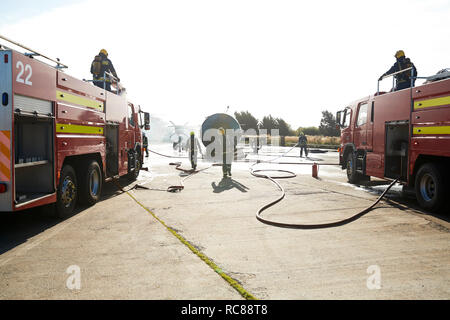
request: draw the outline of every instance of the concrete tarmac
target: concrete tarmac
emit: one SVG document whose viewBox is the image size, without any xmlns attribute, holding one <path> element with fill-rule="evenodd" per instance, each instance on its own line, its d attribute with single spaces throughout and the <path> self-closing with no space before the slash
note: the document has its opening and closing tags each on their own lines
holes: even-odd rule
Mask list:
<svg viewBox="0 0 450 320">
<path fill-rule="evenodd" d="M 152 213 L 249 292 L 258 299 L 450 299 L 450 226 L 448 216 L 432 215 L 419 209 L 415 200 L 403 197 L 397 186 L 370 212 L 356 221 L 340 227 L 312 230 L 284 229 L 263 224 L 254 217 L 257 209 L 279 196 L 280 192 L 270 180 L 254 178 L 249 172 L 250 163 L 233 163 L 232 179 L 222 179 L 221 167 L 212 167 L 184 180 L 185 189 L 178 193 L 165 192 L 167 186 L 179 184 L 184 175 L 167 164 L 181 159 L 171 159 L 152 154 L 145 160 L 150 172 L 141 171 L 138 181 L 130 185 L 123 179 L 119 182 L 128 190 L 136 183 L 152 190 L 134 189 L 124 194 L 112 183 L 106 184 L 102 201 L 89 208 L 79 208 L 73 216 L 63 221 L 51 218 L 45 208 L 0 216 L 0 299 L 243 299 L 242 295 L 168 230 Z M 276 162 L 319 162 L 319 179 L 311 177 L 311 165 L 258 164 L 255 168 L 286 169 L 296 172 L 297 177 L 280 181 L 286 191 L 286 198 L 263 213 L 264 217 L 288 223 L 322 223 L 346 218 L 369 206 L 387 186 L 386 182 L 375 180 L 361 186 L 348 185 L 345 174 L 338 166 L 320 166 L 320 163 L 338 162 L 337 152 L 311 153 L 309 158 L 297 158 L 297 149 Z M 258 159 L 272 159 L 284 150 L 263 150 Z M 156 146 L 155 150 L 179 156 L 166 146 Z M 211 165 L 199 161 L 199 170 Z M 182 159 L 183 167 L 189 168 L 188 161 Z"/>
</svg>

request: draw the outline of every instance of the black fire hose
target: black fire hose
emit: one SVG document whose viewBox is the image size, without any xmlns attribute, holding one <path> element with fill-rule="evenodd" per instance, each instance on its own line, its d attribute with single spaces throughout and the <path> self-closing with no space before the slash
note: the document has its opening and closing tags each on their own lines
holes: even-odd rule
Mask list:
<svg viewBox="0 0 450 320">
<path fill-rule="evenodd" d="M 162 157 L 171 158 L 185 159 L 189 157 L 181 156 L 171 156 L 159 153 L 155 151 L 148 149 L 149 152 L 162 156 Z"/>
<path fill-rule="evenodd" d="M 180 162 L 172 162 L 168 164 L 170 165 L 174 165 L 176 170 L 182 171 L 183 173 L 187 174 L 187 176 L 181 180 L 179 185 L 174 185 L 170 186 L 167 188 L 167 192 L 179 192 L 183 190 L 184 188 L 183 182 L 188 178 L 193 175 L 199 172 L 199 171 L 192 169 L 184 169 L 180 168 L 182 163 Z"/>
<path fill-rule="evenodd" d="M 257 160 L 250 168 L 250 173 L 255 177 L 268 179 L 278 187 L 282 193 L 280 197 L 257 210 L 256 217 L 260 222 L 277 227 L 297 229 L 315 229 L 336 227 L 345 225 L 358 219 L 366 214 L 374 208 L 381 200 L 385 195 L 399 179 L 395 179 L 371 206 L 346 219 L 328 223 L 316 224 L 293 224 L 273 221 L 262 217 L 262 212 L 273 206 L 282 200 L 283 200 L 286 194 L 284 188 L 274 179 L 287 179 L 297 177 L 294 172 L 286 170 L 275 170 L 271 169 L 257 170 L 253 170 L 253 166 L 259 163 L 285 164 L 300 165 L 311 165 L 314 163 L 292 163 L 272 162 L 284 156 L 295 147 L 295 146 L 282 155 L 267 161 L 263 161 Z M 186 169 L 181 169 L 181 162 L 173 162 L 168 165 L 175 165 L 177 170 L 181 171 L 189 175 L 181 180 L 180 185 L 169 186 L 167 189 L 168 192 L 179 192 L 184 189 L 183 182 L 196 173 L 207 170 L 214 166 L 220 166 L 221 164 L 216 163 L 210 166 L 200 170 Z M 272 176 L 260 173 L 267 171 L 284 173 L 286 175 Z M 149 151 L 164 157 L 173 158 L 175 157 L 162 154 L 149 150 Z M 337 165 L 332 163 L 319 164 L 322 165 Z M 187 158 L 185 157 L 177 157 L 180 158 Z"/>
<path fill-rule="evenodd" d="M 180 168 L 181 166 L 181 162 L 172 162 L 168 164 L 170 165 L 174 165 L 176 170 L 182 171 L 184 173 L 188 174 L 187 177 L 186 177 L 181 180 L 179 185 L 174 185 L 170 186 L 167 188 L 167 192 L 171 192 L 173 193 L 182 191 L 184 188 L 183 181 L 185 180 L 194 174 L 207 169 L 197 170 L 199 171 L 192 169 L 184 169 Z M 171 156 L 159 153 L 155 151 L 148 149 L 150 152 L 158 155 L 163 157 L 170 158 L 185 159 L 189 157 L 177 156 Z"/>
<path fill-rule="evenodd" d="M 187 179 L 191 177 L 193 175 L 203 171 L 207 170 L 212 167 L 222 165 L 220 164 L 214 164 L 208 167 L 199 170 L 189 169 L 185 169 L 181 168 L 182 163 L 180 162 L 172 162 L 168 164 L 171 165 L 175 166 L 175 169 L 181 171 L 186 174 L 188 175 L 182 179 L 181 180 L 179 185 L 174 185 L 170 186 L 167 188 L 167 192 L 171 192 L 173 193 L 182 191 L 184 189 L 184 185 L 183 182 Z M 148 149 L 148 151 L 163 157 L 169 158 L 173 158 L 186 159 L 189 157 L 177 156 L 173 156 L 167 155 Z"/>
<path fill-rule="evenodd" d="M 174 165 L 176 170 L 182 171 L 184 173 L 188 175 L 182 179 L 181 180 L 179 185 L 173 185 L 168 187 L 167 190 L 169 192 L 179 192 L 183 190 L 184 186 L 183 182 L 187 179 L 196 174 L 200 172 L 205 171 L 209 169 L 214 166 L 219 166 L 222 164 L 212 164 L 212 165 L 202 169 L 197 170 L 191 169 L 186 169 L 180 168 L 181 166 L 181 162 L 171 162 L 173 163 L 169 163 L 169 165 Z"/>
<path fill-rule="evenodd" d="M 342 226 L 358 219 L 373 209 L 374 206 L 378 204 L 385 195 L 398 180 L 398 178 L 391 183 L 388 187 L 371 206 L 346 219 L 328 223 L 316 224 L 295 224 L 279 222 L 273 221 L 262 217 L 262 212 L 271 207 L 279 202 L 284 198 L 286 194 L 284 188 L 274 179 L 284 179 L 296 177 L 296 174 L 290 171 L 284 170 L 273 170 L 269 169 L 259 170 L 253 170 L 251 167 L 250 171 L 253 176 L 260 178 L 264 178 L 269 180 L 275 184 L 279 188 L 282 193 L 280 197 L 273 201 L 265 205 L 258 210 L 256 214 L 256 218 L 261 222 L 266 224 L 278 227 L 296 229 L 314 229 L 329 228 L 333 227 Z M 285 173 L 288 175 L 275 176 L 271 176 L 264 174 L 259 173 L 264 171 L 281 172 Z"/>
</svg>

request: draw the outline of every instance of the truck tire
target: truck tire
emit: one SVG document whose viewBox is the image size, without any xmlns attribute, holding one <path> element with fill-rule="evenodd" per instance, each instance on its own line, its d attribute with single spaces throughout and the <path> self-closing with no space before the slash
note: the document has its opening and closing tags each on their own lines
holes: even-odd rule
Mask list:
<svg viewBox="0 0 450 320">
<path fill-rule="evenodd" d="M 346 164 L 346 169 L 348 181 L 353 184 L 357 183 L 360 179 L 358 172 L 356 172 L 356 164 L 355 166 L 356 161 L 356 157 L 354 153 L 352 152 L 347 155 Z"/>
<path fill-rule="evenodd" d="M 370 181 L 370 176 L 366 175 L 364 175 L 356 171 L 356 164 L 355 166 L 356 160 L 356 154 L 352 152 L 347 155 L 346 163 L 347 177 L 349 182 L 353 184 L 356 184 L 360 182 L 366 182 Z"/>
<path fill-rule="evenodd" d="M 443 208 L 446 198 L 446 190 L 447 188 L 444 177 L 444 169 L 441 165 L 430 163 L 426 163 L 420 167 L 417 173 L 415 181 L 415 193 L 420 206 L 428 211 L 435 212 Z"/>
<path fill-rule="evenodd" d="M 101 169 L 97 161 L 93 160 L 87 162 L 87 166 L 84 166 L 85 170 L 81 175 L 80 190 L 80 201 L 85 204 L 89 205 L 93 205 L 99 201 L 101 196 L 103 178 Z"/>
<path fill-rule="evenodd" d="M 135 169 L 131 172 L 128 175 L 129 180 L 134 181 L 138 179 L 136 178 L 140 175 L 139 174 L 142 164 L 141 165 L 140 154 L 138 153 L 136 153 L 135 162 Z"/>
<path fill-rule="evenodd" d="M 57 196 L 56 211 L 58 218 L 65 218 L 69 216 L 73 211 L 75 207 L 77 201 L 78 193 L 78 188 L 75 170 L 69 165 L 64 165 L 61 171 L 59 183 L 57 191 Z"/>
</svg>

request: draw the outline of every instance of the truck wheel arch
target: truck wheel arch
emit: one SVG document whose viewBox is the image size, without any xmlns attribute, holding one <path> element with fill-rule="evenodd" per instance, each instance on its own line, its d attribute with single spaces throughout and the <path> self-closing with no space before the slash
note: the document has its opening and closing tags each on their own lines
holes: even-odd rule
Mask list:
<svg viewBox="0 0 450 320">
<path fill-rule="evenodd" d="M 420 154 L 415 158 L 414 163 L 414 167 L 412 175 L 410 177 L 410 186 L 414 188 L 415 182 L 415 180 L 418 172 L 422 166 L 428 163 L 434 163 L 439 165 L 440 164 L 442 168 L 450 168 L 450 159 L 446 157 L 433 156 L 429 155 Z M 448 169 L 446 173 L 446 178 L 450 179 L 450 172 Z"/>
<path fill-rule="evenodd" d="M 103 176 L 104 178 L 105 174 L 102 158 L 100 153 L 94 153 L 90 154 L 84 154 L 80 155 L 66 156 L 63 161 L 61 166 L 61 170 L 66 165 L 70 165 L 75 170 L 77 177 L 78 181 L 80 181 L 80 177 L 81 178 L 79 174 L 83 171 L 83 168 L 87 169 L 86 167 L 88 162 L 91 160 L 95 160 L 98 164 L 100 167 Z M 59 178 L 57 182 L 55 183 L 59 184 Z"/>
</svg>

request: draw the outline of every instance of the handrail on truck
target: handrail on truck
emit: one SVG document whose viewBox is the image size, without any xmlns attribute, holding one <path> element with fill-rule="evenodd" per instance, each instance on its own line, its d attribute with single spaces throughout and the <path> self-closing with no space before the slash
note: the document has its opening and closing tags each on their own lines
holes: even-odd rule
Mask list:
<svg viewBox="0 0 450 320">
<path fill-rule="evenodd" d="M 118 78 L 114 76 L 110 73 L 105 71 L 103 76 L 103 80 L 89 80 L 83 79 L 83 81 L 88 82 L 103 82 L 103 89 L 106 90 L 106 77 L 107 77 L 114 81 L 116 81 L 111 84 L 115 84 L 115 86 L 117 90 L 116 94 L 120 95 L 124 90 L 125 92 L 125 88 L 121 86 Z"/>
<path fill-rule="evenodd" d="M 55 60 L 44 55 L 21 44 L 14 41 L 4 36 L 0 35 L 0 39 L 2 39 L 14 45 L 22 48 L 26 50 L 32 52 L 30 53 L 25 53 L 25 55 L 32 58 L 34 56 L 39 56 L 57 64 L 55 67 L 57 69 L 61 69 L 68 68 L 68 66 L 60 62 L 59 57 Z"/>
<path fill-rule="evenodd" d="M 380 81 L 384 80 L 384 79 L 389 77 L 393 77 L 393 83 L 392 90 L 395 86 L 395 79 L 393 76 L 397 74 L 403 73 L 409 70 L 411 70 L 411 78 L 410 76 L 411 82 L 411 87 L 413 87 L 414 81 L 417 78 L 413 76 L 414 72 L 413 67 L 410 67 L 384 76 L 380 79 L 378 80 L 377 85 L 377 95 L 379 95 L 379 87 Z"/>
</svg>

